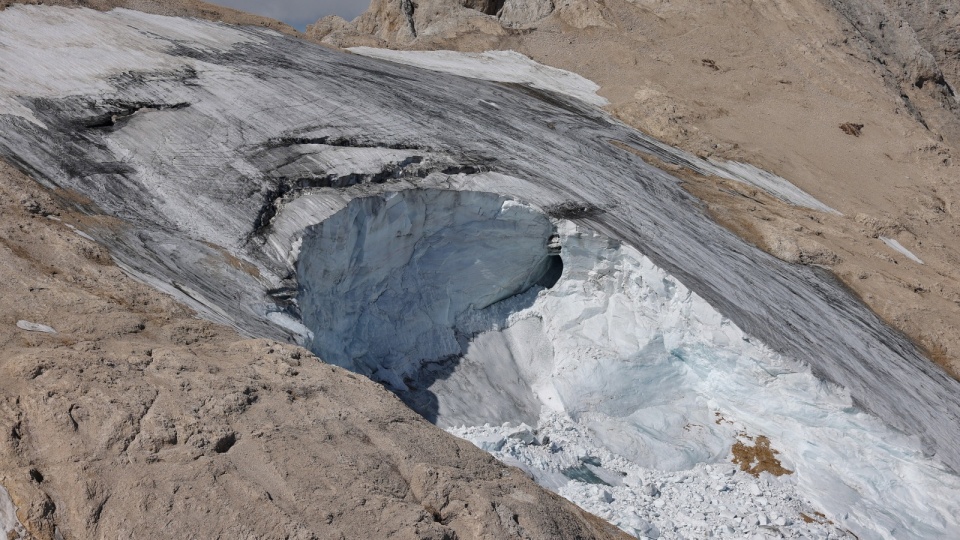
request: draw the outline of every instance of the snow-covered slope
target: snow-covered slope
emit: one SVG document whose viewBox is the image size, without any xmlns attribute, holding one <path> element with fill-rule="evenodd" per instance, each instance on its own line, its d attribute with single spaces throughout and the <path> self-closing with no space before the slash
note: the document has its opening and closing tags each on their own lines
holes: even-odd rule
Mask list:
<svg viewBox="0 0 960 540">
<path fill-rule="evenodd" d="M 561 401 L 545 410 L 568 416 L 594 438 L 587 442 L 646 468 L 681 469 L 695 462 L 725 460 L 732 427 L 715 424 L 715 412 L 774 441 L 795 473 L 797 489 L 837 522 L 896 537 L 955 534 L 950 505 L 960 462 L 960 386 L 923 357 L 904 337 L 886 326 L 824 271 L 784 263 L 755 249 L 715 224 L 669 174 L 650 166 L 624 146 L 697 171 L 705 164 L 616 123 L 591 105 L 537 88 L 472 80 L 329 50 L 257 29 L 236 29 L 199 21 L 168 19 L 119 10 L 108 13 L 45 7 L 16 7 L 0 12 L 0 154 L 50 186 L 75 191 L 71 202 L 92 215 L 85 232 L 105 243 L 127 271 L 188 302 L 206 316 L 254 335 L 310 342 L 325 331 L 320 303 L 307 312 L 298 265 L 307 249 L 326 249 L 315 228 L 346 209 L 358 198 L 423 189 L 483 192 L 488 203 L 451 206 L 450 211 L 474 213 L 514 204 L 540 211 L 558 228 L 567 279 L 543 294 L 534 287 L 494 305 L 512 322 L 493 332 L 458 308 L 448 313 L 462 335 L 473 338 L 458 366 L 482 369 L 492 357 L 517 360 L 517 420 L 540 421 L 539 404 Z M 496 240 L 476 250 L 471 243 L 491 224 L 437 215 L 438 223 L 467 224 L 461 237 L 440 234 L 440 251 L 411 249 L 424 262 L 437 253 L 504 262 L 505 294 L 529 285 L 514 279 L 526 253 L 537 264 L 544 251 L 542 231 L 526 241 L 537 248 L 507 254 Z M 432 402 L 437 419 L 449 426 L 503 413 L 498 404 L 484 412 L 451 389 Z M 360 267 L 350 262 L 337 274 L 357 283 Z M 512 223 L 534 228 L 544 219 L 528 214 Z M 451 387 L 463 379 L 441 370 L 436 378 Z M 375 230 L 369 214 L 354 214 L 353 223 Z M 430 407 L 429 386 L 409 402 Z M 698 436 L 681 433 L 687 424 L 707 424 Z M 410 247 L 407 242 L 382 241 L 370 248 Z M 471 389 L 507 388 L 503 381 Z"/>
</svg>

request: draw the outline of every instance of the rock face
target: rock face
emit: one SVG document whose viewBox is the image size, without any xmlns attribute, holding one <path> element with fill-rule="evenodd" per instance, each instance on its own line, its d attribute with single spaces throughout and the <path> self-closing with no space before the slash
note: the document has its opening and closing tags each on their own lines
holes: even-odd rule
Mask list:
<svg viewBox="0 0 960 540">
<path fill-rule="evenodd" d="M 445 40 L 457 38 L 473 40 L 475 47 L 495 47 L 496 39 L 507 35 L 510 31 L 530 28 L 555 13 L 565 23 L 578 28 L 609 25 L 603 18 L 603 4 L 592 0 L 561 0 L 556 3 L 552 0 L 469 0 L 462 2 L 447 0 L 431 0 L 416 2 L 405 0 L 373 0 L 370 9 L 348 25 L 326 31 L 333 20 L 329 18 L 317 26 L 313 34 L 308 29 L 308 35 L 338 46 L 354 46 L 367 45 L 360 36 L 369 35 L 390 44 L 434 48 Z"/>
</svg>

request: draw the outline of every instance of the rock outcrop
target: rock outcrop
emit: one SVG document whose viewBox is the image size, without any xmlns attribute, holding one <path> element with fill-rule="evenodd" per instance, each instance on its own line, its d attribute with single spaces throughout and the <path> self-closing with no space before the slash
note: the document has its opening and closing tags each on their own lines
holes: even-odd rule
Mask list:
<svg viewBox="0 0 960 540">
<path fill-rule="evenodd" d="M 308 35 L 325 43 L 342 47 L 367 45 L 371 35 L 386 45 L 427 49 L 449 47 L 451 40 L 457 41 L 457 48 L 475 50 L 486 48 L 499 48 L 498 43 L 507 36 L 529 31 L 548 19 L 553 19 L 561 24 L 576 29 L 597 28 L 610 28 L 614 25 L 605 18 L 606 9 L 603 0 L 475 0 L 461 1 L 443 0 L 429 0 L 418 2 L 407 0 L 373 0 L 370 9 L 352 22 L 338 21 L 336 16 L 326 17 L 308 29 Z"/>
</svg>

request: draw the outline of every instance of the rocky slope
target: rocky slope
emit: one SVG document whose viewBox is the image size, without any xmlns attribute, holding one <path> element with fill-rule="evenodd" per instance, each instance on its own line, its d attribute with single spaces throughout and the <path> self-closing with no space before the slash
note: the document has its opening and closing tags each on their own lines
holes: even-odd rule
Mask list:
<svg viewBox="0 0 960 540">
<path fill-rule="evenodd" d="M 46 190 L 5 163 L 0 166 L 0 480 L 16 506 L 27 537 L 42 539 L 124 537 L 179 538 L 508 538 L 617 538 L 618 530 L 542 489 L 518 470 L 505 467 L 479 449 L 432 426 L 378 384 L 319 361 L 306 350 L 266 340 L 249 340 L 226 328 L 201 320 L 169 297 L 131 279 L 112 263 L 107 250 L 73 229 L 90 225 L 89 217 L 71 211 L 73 193 Z M 17 326 L 18 321 L 42 323 L 57 333 L 31 332 Z M 108 219 L 105 225 L 124 226 Z"/>
<path fill-rule="evenodd" d="M 366 14 L 350 23 L 328 17 L 307 31 L 312 37 L 340 46 L 380 44 L 397 48 L 479 50 L 512 48 L 546 64 L 574 71 L 600 84 L 613 114 L 644 131 L 700 155 L 744 160 L 781 175 L 843 214 L 812 217 L 764 197 L 762 193 L 715 178 L 688 175 L 688 189 L 706 202 L 715 217 L 737 233 L 786 261 L 829 267 L 874 310 L 925 348 L 929 355 L 956 376 L 960 373 L 960 258 L 956 148 L 960 140 L 960 107 L 957 102 L 957 7 L 917 1 L 780 0 L 766 3 L 634 0 L 521 0 L 468 4 L 445 0 L 420 1 L 376 0 Z M 919 256 L 921 266 L 887 245 L 882 238 L 894 240 Z"/>
</svg>

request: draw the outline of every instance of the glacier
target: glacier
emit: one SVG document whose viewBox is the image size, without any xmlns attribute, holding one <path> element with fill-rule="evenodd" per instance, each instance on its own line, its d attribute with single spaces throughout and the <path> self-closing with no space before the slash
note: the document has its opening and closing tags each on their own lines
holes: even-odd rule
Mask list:
<svg viewBox="0 0 960 540">
<path fill-rule="evenodd" d="M 422 414 L 523 467 L 550 487 L 627 528 L 670 535 L 665 511 L 635 489 L 687 475 L 692 491 L 729 467 L 729 444 L 743 436 L 768 436 L 792 475 L 757 480 L 785 513 L 789 496 L 864 538 L 955 538 L 960 462 L 960 383 L 950 378 L 821 269 L 788 264 L 763 253 L 713 222 L 673 176 L 645 162 L 637 153 L 708 175 L 717 167 L 620 124 L 590 103 L 528 84 L 476 80 L 334 51 L 267 31 L 118 10 L 106 12 L 45 6 L 15 6 L 0 12 L 0 154 L 89 218 L 77 227 L 106 246 L 126 272 L 184 301 L 203 316 L 252 336 L 298 342 L 386 383 Z M 728 165 L 724 176 L 765 186 L 798 205 L 834 211 L 754 169 Z M 324 306 L 346 290 L 364 299 L 383 292 L 373 314 L 355 305 Z M 726 512 L 711 502 L 731 495 L 716 495 L 689 507 L 706 518 Z M 605 495 L 585 481 L 622 473 L 625 479 Z M 680 532 L 717 520 L 699 518 L 675 525 Z M 396 320 L 390 311 L 409 304 L 423 308 Z M 663 484 L 663 500 L 688 500 Z M 483 261 L 476 275 L 465 274 L 470 258 Z M 389 346 L 370 340 L 386 329 Z M 363 323 L 347 330 L 336 326 L 341 320 Z M 579 471 L 579 480 L 561 474 L 572 467 Z M 412 260 L 429 272 L 407 271 Z M 445 306 L 443 289 L 457 299 Z M 602 467 L 579 459 L 599 457 Z"/>
</svg>

